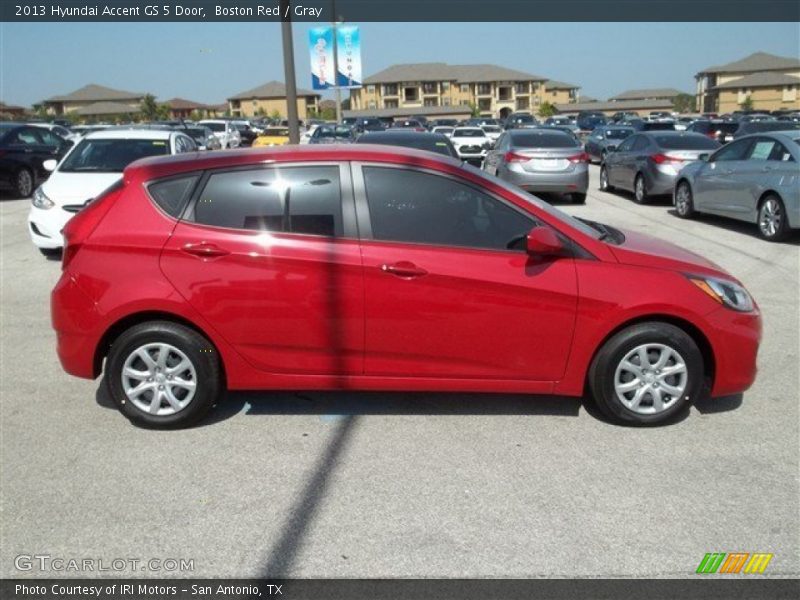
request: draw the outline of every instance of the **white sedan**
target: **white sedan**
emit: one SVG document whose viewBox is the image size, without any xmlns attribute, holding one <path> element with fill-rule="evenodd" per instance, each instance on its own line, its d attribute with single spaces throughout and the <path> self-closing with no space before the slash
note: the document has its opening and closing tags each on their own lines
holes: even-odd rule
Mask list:
<svg viewBox="0 0 800 600">
<path fill-rule="evenodd" d="M 75 213 L 79 212 L 89 201 L 120 179 L 125 167 L 133 161 L 146 157 L 196 151 L 196 144 L 190 137 L 180 132 L 165 130 L 111 129 L 88 134 L 77 143 L 58 164 L 55 159 L 46 161 L 43 166 L 53 173 L 34 193 L 28 219 L 29 231 L 33 243 L 46 255 L 63 248 L 62 229 Z"/>
<path fill-rule="evenodd" d="M 222 149 L 235 148 L 241 145 L 241 135 L 232 121 L 220 119 L 199 120 L 198 125 L 208 127 L 219 141 Z"/>
<path fill-rule="evenodd" d="M 456 127 L 452 133 L 451 140 L 460 158 L 467 161 L 480 162 L 485 158 L 487 151 L 493 147 L 493 142 L 483 129 L 479 127 Z"/>
</svg>

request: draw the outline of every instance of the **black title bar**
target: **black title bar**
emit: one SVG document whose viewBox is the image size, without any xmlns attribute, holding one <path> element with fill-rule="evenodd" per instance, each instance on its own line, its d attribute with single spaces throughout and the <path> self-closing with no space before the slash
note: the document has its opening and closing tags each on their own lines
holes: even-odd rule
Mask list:
<svg viewBox="0 0 800 600">
<path fill-rule="evenodd" d="M 288 17 L 295 21 L 326 22 L 337 20 L 368 22 L 373 21 L 393 22 L 404 21 L 439 22 L 468 21 L 591 22 L 642 21 L 657 22 L 800 22 L 800 3 L 796 0 L 291 0 L 288 15 L 281 10 L 279 0 L 110 0 L 103 2 L 88 0 L 1 0 L 0 5 L 0 21 L 11 22 L 109 22 L 174 22 L 231 21 L 276 22 Z"/>
</svg>

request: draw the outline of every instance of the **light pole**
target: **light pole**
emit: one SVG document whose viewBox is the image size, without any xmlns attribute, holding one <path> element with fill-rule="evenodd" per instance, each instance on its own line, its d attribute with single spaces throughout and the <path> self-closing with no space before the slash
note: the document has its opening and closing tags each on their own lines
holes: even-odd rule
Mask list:
<svg viewBox="0 0 800 600">
<path fill-rule="evenodd" d="M 293 45 L 293 41 L 290 5 L 290 0 L 280 0 L 280 7 L 282 23 L 281 27 L 283 51 L 287 108 L 287 116 L 289 131 L 289 143 L 294 144 L 299 144 L 300 139 L 297 106 L 297 95 Z"/>
</svg>

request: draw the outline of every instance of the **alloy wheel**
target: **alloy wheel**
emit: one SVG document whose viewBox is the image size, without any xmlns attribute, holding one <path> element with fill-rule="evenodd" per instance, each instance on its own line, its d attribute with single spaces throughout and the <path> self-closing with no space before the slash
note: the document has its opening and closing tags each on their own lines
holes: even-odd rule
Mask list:
<svg viewBox="0 0 800 600">
<path fill-rule="evenodd" d="M 673 406 L 686 392 L 688 381 L 688 372 L 685 360 L 675 349 L 663 344 L 651 343 L 635 347 L 624 356 L 617 366 L 614 377 L 614 387 L 617 397 L 624 406 L 636 414 L 649 415 L 661 413 Z"/>
<path fill-rule="evenodd" d="M 194 366 L 188 357 L 176 347 L 165 343 L 149 343 L 141 346 L 132 351 L 124 362 L 122 373 L 122 388 L 128 401 L 142 411 L 154 416 L 167 416 L 172 415 L 186 408 L 194 397 L 197 387 L 197 374 Z"/>
<path fill-rule="evenodd" d="M 690 211 L 691 200 L 688 185 L 685 183 L 681 183 L 676 192 L 676 208 L 679 215 L 686 216 Z"/>
<path fill-rule="evenodd" d="M 602 167 L 600 171 L 600 189 L 604 191 L 608 189 L 608 175 L 606 167 Z"/>
<path fill-rule="evenodd" d="M 783 213 L 779 201 L 773 198 L 768 198 L 763 204 L 760 212 L 759 227 L 763 235 L 768 238 L 773 238 L 781 231 L 783 223 Z"/>
<path fill-rule="evenodd" d="M 645 197 L 644 180 L 642 176 L 638 176 L 635 182 L 635 195 L 637 202 L 641 203 L 644 201 Z"/>
<path fill-rule="evenodd" d="M 17 176 L 17 192 L 23 197 L 29 197 L 33 191 L 33 179 L 31 174 L 27 169 L 22 169 Z"/>
</svg>

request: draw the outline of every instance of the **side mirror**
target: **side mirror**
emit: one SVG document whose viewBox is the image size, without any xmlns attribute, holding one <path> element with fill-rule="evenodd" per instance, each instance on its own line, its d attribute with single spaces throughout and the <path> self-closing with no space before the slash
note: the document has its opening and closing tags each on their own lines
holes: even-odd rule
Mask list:
<svg viewBox="0 0 800 600">
<path fill-rule="evenodd" d="M 542 257 L 547 256 L 565 256 L 568 252 L 567 248 L 555 232 L 549 226 L 536 226 L 528 234 L 526 240 L 526 250 L 529 255 Z"/>
<path fill-rule="evenodd" d="M 708 161 L 710 157 L 710 153 L 702 153 L 698 155 L 698 159 L 699 161 L 708 162 Z"/>
<path fill-rule="evenodd" d="M 58 161 L 54 159 L 50 159 L 43 161 L 42 165 L 45 170 L 49 172 L 53 172 L 55 169 L 58 163 Z"/>
</svg>

